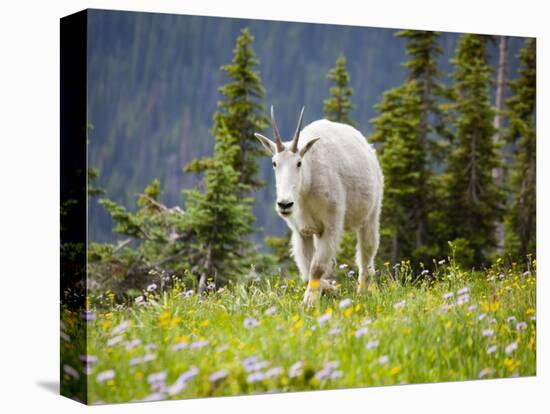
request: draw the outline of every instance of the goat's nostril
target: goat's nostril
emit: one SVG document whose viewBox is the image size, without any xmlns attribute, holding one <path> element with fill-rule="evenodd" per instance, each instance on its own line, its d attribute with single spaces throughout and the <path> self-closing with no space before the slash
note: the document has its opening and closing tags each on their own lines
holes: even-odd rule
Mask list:
<svg viewBox="0 0 550 414">
<path fill-rule="evenodd" d="M 277 205 L 283 210 L 290 209 L 293 205 L 295 203 L 291 202 L 277 202 Z"/>
</svg>

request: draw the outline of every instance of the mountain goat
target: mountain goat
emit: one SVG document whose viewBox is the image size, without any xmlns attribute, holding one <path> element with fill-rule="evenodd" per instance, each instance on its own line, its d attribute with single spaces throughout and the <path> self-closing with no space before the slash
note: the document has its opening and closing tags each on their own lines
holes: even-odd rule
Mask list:
<svg viewBox="0 0 550 414">
<path fill-rule="evenodd" d="M 302 131 L 303 107 L 300 114 L 297 128 L 291 141 L 283 143 L 271 108 L 271 120 L 275 142 L 260 134 L 254 134 L 272 155 L 272 162 L 275 174 L 277 199 L 275 209 L 292 231 L 292 252 L 304 282 L 307 286 L 303 300 L 304 306 L 312 306 L 319 300 L 322 289 L 332 286 L 325 280 L 332 272 L 344 228 L 352 230 L 357 234 L 356 260 L 359 269 L 358 290 L 363 292 L 374 276 L 374 260 L 379 244 L 379 222 L 383 192 L 383 177 L 375 151 L 360 132 L 351 126 L 326 120 L 318 120 L 308 125 Z"/>
</svg>

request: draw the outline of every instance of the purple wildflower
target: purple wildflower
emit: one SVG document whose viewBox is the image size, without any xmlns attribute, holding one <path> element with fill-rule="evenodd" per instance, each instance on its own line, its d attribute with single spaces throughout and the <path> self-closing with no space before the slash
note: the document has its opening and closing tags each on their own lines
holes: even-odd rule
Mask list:
<svg viewBox="0 0 550 414">
<path fill-rule="evenodd" d="M 247 317 L 244 321 L 244 326 L 247 328 L 253 328 L 259 325 L 259 323 L 257 319 L 251 317 Z"/>
<path fill-rule="evenodd" d="M 403 300 L 402 301 L 395 303 L 393 307 L 394 307 L 394 309 L 404 308 L 403 307 L 405 306 L 406 302 L 407 301 Z"/>
<path fill-rule="evenodd" d="M 114 328 L 113 327 L 112 333 L 113 335 L 117 335 L 122 333 L 127 330 L 127 329 L 129 326 L 129 322 L 125 320 L 118 325 Z"/>
<path fill-rule="evenodd" d="M 516 341 L 511 343 L 505 347 L 505 353 L 508 355 L 512 353 L 516 350 L 518 346 L 518 342 Z"/>
<path fill-rule="evenodd" d="M 185 342 L 179 342 L 177 343 L 172 345 L 171 348 L 172 351 L 178 351 L 187 347 L 188 347 L 189 344 Z"/>
<path fill-rule="evenodd" d="M 385 363 L 389 362 L 389 357 L 387 355 L 383 355 L 385 356 L 381 356 L 378 360 L 378 363 L 382 365 L 387 364 Z"/>
<path fill-rule="evenodd" d="M 136 339 L 131 340 L 126 342 L 126 350 L 130 350 L 140 345 L 141 344 L 141 340 L 136 338 Z"/>
<path fill-rule="evenodd" d="M 261 381 L 265 378 L 265 374 L 259 370 L 248 375 L 247 380 L 248 383 L 251 384 L 256 383 Z"/>
<path fill-rule="evenodd" d="M 159 392 L 155 392 L 147 396 L 140 401 L 146 402 L 155 401 L 161 401 L 165 399 L 167 399 L 166 398 L 165 394 Z"/>
<path fill-rule="evenodd" d="M 229 371 L 227 369 L 223 369 L 216 372 L 215 372 L 209 376 L 209 380 L 214 383 L 220 381 L 224 379 L 229 375 Z"/>
<path fill-rule="evenodd" d="M 317 319 L 317 322 L 320 327 L 321 326 L 330 320 L 332 316 L 330 313 L 326 313 L 322 315 Z"/>
<path fill-rule="evenodd" d="M 63 367 L 65 373 L 74 379 L 78 379 L 80 376 L 77 370 L 71 366 L 66 364 Z"/>
<path fill-rule="evenodd" d="M 487 375 L 491 375 L 494 373 L 494 369 L 490 368 L 485 368 L 481 370 L 478 375 L 478 379 L 479 377 L 480 379 L 486 377 Z"/>
<path fill-rule="evenodd" d="M 339 307 L 343 309 L 348 307 L 351 306 L 352 302 L 351 299 L 347 298 L 342 300 L 341 300 L 339 304 Z"/>
<path fill-rule="evenodd" d="M 373 349 L 379 346 L 379 341 L 377 340 L 373 341 L 369 341 L 366 345 L 366 348 L 369 349 Z"/>
<path fill-rule="evenodd" d="M 345 269 L 349 267 L 348 265 L 344 263 L 345 264 L 340 264 L 339 267 L 339 269 Z"/>
<path fill-rule="evenodd" d="M 98 382 L 104 382 L 113 379 L 115 376 L 115 371 L 113 370 L 108 370 L 102 372 L 97 375 L 96 380 Z"/>
<path fill-rule="evenodd" d="M 146 289 L 148 292 L 152 292 L 156 290 L 157 289 L 157 285 L 155 283 L 151 283 L 153 284 L 148 285 Z"/>
<path fill-rule="evenodd" d="M 264 311 L 264 314 L 267 315 L 272 315 L 276 313 L 278 309 L 276 306 L 272 306 Z"/>
<path fill-rule="evenodd" d="M 147 381 L 150 385 L 151 384 L 165 381 L 167 376 L 166 371 L 160 371 L 162 372 L 153 373 L 149 375 L 148 374 Z"/>
<path fill-rule="evenodd" d="M 518 322 L 516 325 L 516 331 L 520 331 L 520 330 L 528 328 L 527 327 L 527 323 L 522 321 L 523 322 Z"/>
<path fill-rule="evenodd" d="M 208 345 L 209 343 L 209 341 L 207 340 L 201 340 L 203 341 L 198 341 L 191 343 L 190 347 L 191 349 L 195 349 L 202 348 Z"/>
<path fill-rule="evenodd" d="M 482 332 L 482 336 L 485 337 L 490 337 L 494 335 L 494 333 L 493 329 L 484 329 Z"/>
<path fill-rule="evenodd" d="M 367 327 L 363 327 L 358 329 L 355 331 L 355 336 L 356 338 L 360 338 L 362 336 L 367 334 L 368 333 L 368 329 Z"/>
<path fill-rule="evenodd" d="M 265 378 L 274 378 L 279 376 L 282 374 L 283 370 L 281 367 L 273 367 L 266 371 L 265 376 Z"/>
<path fill-rule="evenodd" d="M 97 357 L 93 355 L 80 355 L 79 357 L 80 361 L 86 364 L 94 364 L 96 361 L 97 363 Z"/>
<path fill-rule="evenodd" d="M 487 350 L 486 353 L 489 355 L 497 351 L 497 346 L 495 345 L 490 346 Z"/>
<path fill-rule="evenodd" d="M 109 339 L 108 340 L 106 345 L 110 347 L 113 346 L 121 342 L 122 342 L 122 336 L 118 335 L 118 336 L 113 337 Z"/>
<path fill-rule="evenodd" d="M 96 316 L 93 311 L 89 310 L 87 310 L 83 312 L 81 316 L 82 319 L 88 322 L 92 321 L 96 319 Z"/>
<path fill-rule="evenodd" d="M 289 369 L 288 376 L 289 378 L 293 378 L 302 375 L 303 371 L 302 373 L 303 362 L 301 361 L 297 361 L 299 362 L 295 362 Z"/>
</svg>

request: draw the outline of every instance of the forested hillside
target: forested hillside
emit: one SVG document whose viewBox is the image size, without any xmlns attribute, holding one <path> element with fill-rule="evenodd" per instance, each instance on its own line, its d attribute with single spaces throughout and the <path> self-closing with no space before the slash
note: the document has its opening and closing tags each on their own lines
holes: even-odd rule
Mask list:
<svg viewBox="0 0 550 414">
<path fill-rule="evenodd" d="M 212 154 L 215 142 L 210 130 L 220 94 L 217 88 L 227 82 L 227 76 L 219 68 L 231 60 L 236 38 L 242 28 L 248 27 L 255 39 L 252 46 L 260 62 L 258 68 L 265 91 L 264 106 L 275 105 L 281 133 L 289 138 L 293 131 L 299 108 L 305 104 L 305 123 L 323 117 L 323 101 L 329 97 L 330 81 L 325 77 L 340 55 L 344 55 L 353 93 L 353 109 L 350 114 L 359 129 L 369 136 L 374 131 L 370 121 L 376 115 L 375 104 L 381 101 L 384 91 L 404 83 L 408 71 L 401 65 L 406 59 L 405 48 L 406 40 L 395 36 L 396 30 L 386 29 L 207 17 L 141 13 L 95 11 L 89 13 L 89 52 L 88 109 L 90 126 L 89 141 L 89 166 L 98 169 L 99 176 L 95 183 L 106 190 L 106 197 L 133 210 L 137 196 L 155 177 L 160 180 L 160 199 L 168 206 L 183 205 L 182 189 L 193 187 L 199 182 L 201 176 L 184 172 L 183 167 L 191 161 Z M 260 176 L 268 185 L 254 194 L 256 225 L 265 229 L 254 238 L 259 241 L 266 235 L 282 235 L 286 226 L 275 214 L 273 207 L 274 195 L 273 176 L 269 159 L 260 160 Z M 95 200 L 91 200 L 89 208 L 89 241 L 111 241 L 115 239 L 109 214 Z M 438 59 L 443 83 L 449 84 L 452 67 L 449 61 L 455 52 L 459 34 L 442 33 L 439 39 L 442 52 Z M 522 39 L 510 38 L 510 78 L 516 78 L 518 53 Z M 491 63 L 496 64 L 498 48 L 496 42 L 487 45 Z"/>
</svg>

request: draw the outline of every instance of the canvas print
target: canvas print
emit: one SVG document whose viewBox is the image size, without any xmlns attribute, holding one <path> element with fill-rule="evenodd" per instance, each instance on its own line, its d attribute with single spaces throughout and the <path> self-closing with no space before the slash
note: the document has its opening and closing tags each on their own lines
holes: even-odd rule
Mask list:
<svg viewBox="0 0 550 414">
<path fill-rule="evenodd" d="M 88 9 L 61 20 L 61 394 L 88 404 L 98 404 L 530 376 L 536 372 L 536 40 L 505 35 L 457 33 Z"/>
</svg>

